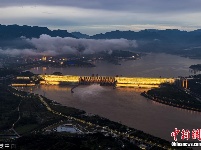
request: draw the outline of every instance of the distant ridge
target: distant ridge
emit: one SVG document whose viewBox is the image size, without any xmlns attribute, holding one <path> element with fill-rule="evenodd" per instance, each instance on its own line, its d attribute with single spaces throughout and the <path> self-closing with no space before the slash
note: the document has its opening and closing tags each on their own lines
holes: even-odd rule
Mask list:
<svg viewBox="0 0 201 150">
<path fill-rule="evenodd" d="M 0 40 L 3 39 L 14 39 L 19 38 L 23 36 L 27 38 L 39 38 L 41 34 L 45 34 L 49 35 L 53 37 L 59 36 L 60 37 L 67 37 L 93 39 L 118 39 L 122 38 L 130 40 L 154 40 L 158 39 L 161 40 L 176 39 L 185 40 L 183 39 L 193 40 L 197 40 L 201 38 L 201 29 L 194 30 L 189 32 L 185 31 L 181 31 L 177 29 L 170 29 L 162 30 L 152 29 L 148 29 L 142 30 L 138 32 L 132 31 L 121 31 L 117 30 L 104 33 L 96 34 L 92 36 L 87 35 L 80 32 L 79 31 L 70 33 L 66 30 L 59 30 L 61 29 L 55 30 L 51 30 L 46 27 L 32 26 L 25 25 L 21 26 L 15 24 L 13 25 L 1 25 L 0 23 Z"/>
<path fill-rule="evenodd" d="M 142 30 L 138 32 L 132 31 L 119 31 L 119 30 L 103 33 L 98 34 L 91 36 L 79 32 L 74 32 L 70 33 L 66 30 L 56 30 L 50 31 L 47 27 L 29 26 L 25 25 L 21 26 L 17 25 L 0 25 L 0 49 L 10 49 L 15 48 L 20 49 L 29 48 L 33 48 L 33 46 L 25 40 L 19 37 L 34 38 L 39 38 L 41 34 L 46 34 L 52 37 L 57 37 L 55 36 L 64 37 L 80 38 L 91 39 L 119 39 L 121 38 L 129 40 L 135 40 L 137 44 L 136 51 L 151 52 L 160 52 L 173 54 L 180 55 L 186 57 L 197 58 L 201 58 L 201 29 L 196 30 L 187 32 L 188 31 L 181 31 L 177 29 L 165 29 L 167 30 L 148 29 Z"/>
<path fill-rule="evenodd" d="M 23 36 L 27 38 L 38 38 L 41 36 L 39 35 L 45 34 L 49 35 L 53 37 L 59 36 L 60 37 L 71 37 L 76 38 L 70 33 L 66 31 L 68 30 L 54 30 L 52 31 L 47 28 L 47 27 L 29 26 L 25 25 L 21 26 L 17 25 L 1 25 L 0 23 L 0 40 L 3 39 L 3 40 L 8 39 L 14 39 L 19 38 Z"/>
<path fill-rule="evenodd" d="M 168 29 L 164 30 L 150 29 L 146 29 L 138 32 L 132 31 L 119 31 L 119 30 L 107 32 L 103 34 L 102 33 L 91 36 L 90 38 L 95 39 L 117 39 L 122 38 L 130 40 L 156 40 L 154 39 L 166 40 L 171 38 L 172 39 L 194 39 L 201 36 L 201 29 L 196 30 L 188 32 L 186 31 L 181 31 L 177 29 Z"/>
<path fill-rule="evenodd" d="M 82 38 L 89 39 L 91 37 L 89 35 L 78 32 L 72 32 L 71 34 L 78 38 Z"/>
<path fill-rule="evenodd" d="M 132 31 L 121 31 L 117 30 L 115 31 L 107 32 L 103 34 L 102 33 L 94 35 L 89 38 L 94 39 L 119 39 L 121 38 L 129 40 L 136 40 L 138 45 L 137 51 L 149 52 L 157 52 L 162 53 L 160 52 L 180 55 L 185 57 L 196 58 L 201 58 L 201 29 L 199 29 L 192 31 L 186 32 L 188 31 L 181 31 L 177 29 L 168 29 L 164 30 L 150 29 L 146 29 L 138 32 Z"/>
</svg>

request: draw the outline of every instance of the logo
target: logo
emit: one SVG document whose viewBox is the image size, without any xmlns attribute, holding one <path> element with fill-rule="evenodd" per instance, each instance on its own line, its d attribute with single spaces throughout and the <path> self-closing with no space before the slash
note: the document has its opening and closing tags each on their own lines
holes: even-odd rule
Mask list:
<svg viewBox="0 0 201 150">
<path fill-rule="evenodd" d="M 184 129 L 180 130 L 176 128 L 175 129 L 172 133 L 171 131 L 171 137 L 173 137 L 173 140 L 176 142 L 172 142 L 171 145 L 174 146 L 194 146 L 198 147 L 196 146 L 201 146 L 201 143 L 196 142 L 194 143 L 188 143 L 184 141 L 194 140 L 201 141 L 201 129 L 194 129 L 191 131 L 187 129 Z M 179 138 L 185 142 L 177 142 L 178 138 Z"/>
</svg>

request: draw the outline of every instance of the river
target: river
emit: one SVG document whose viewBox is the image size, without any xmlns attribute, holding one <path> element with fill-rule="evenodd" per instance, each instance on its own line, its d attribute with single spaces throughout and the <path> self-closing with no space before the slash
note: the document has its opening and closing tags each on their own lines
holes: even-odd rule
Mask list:
<svg viewBox="0 0 201 150">
<path fill-rule="evenodd" d="M 31 90 L 35 93 L 43 95 L 64 105 L 81 109 L 87 112 L 99 115 L 109 119 L 143 131 L 158 137 L 171 141 L 173 141 L 173 139 L 170 135 L 174 128 L 191 130 L 200 128 L 201 120 L 201 113 L 180 109 L 154 102 L 143 97 L 139 94 L 145 90 L 143 89 L 121 88 L 113 89 L 110 87 L 104 87 L 94 84 L 95 85 L 83 86 L 79 86 L 74 89 L 74 93 L 70 93 L 70 87 L 60 86 L 54 86 L 50 85 L 28 88 L 25 90 Z M 45 73 L 50 74 L 56 71 L 60 71 L 64 74 L 81 75 L 87 75 L 96 74 L 109 76 L 120 75 L 127 76 L 150 77 L 170 77 L 187 76 L 192 74 L 189 70 L 189 65 L 201 63 L 201 60 L 185 58 L 177 56 L 165 54 L 150 54 L 143 57 L 139 60 L 131 61 L 122 61 L 120 65 L 115 65 L 100 61 L 94 62 L 97 67 L 91 68 L 32 68 L 31 71 L 35 73 L 43 74 Z"/>
</svg>

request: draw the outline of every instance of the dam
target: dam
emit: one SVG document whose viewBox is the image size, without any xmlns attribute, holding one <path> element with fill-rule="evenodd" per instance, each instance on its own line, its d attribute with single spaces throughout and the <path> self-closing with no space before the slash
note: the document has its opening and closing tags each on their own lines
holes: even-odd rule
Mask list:
<svg viewBox="0 0 201 150">
<path fill-rule="evenodd" d="M 160 86 L 160 84 L 164 83 L 168 83 L 172 84 L 175 83 L 176 79 L 174 78 L 154 78 L 136 77 L 119 77 L 101 76 L 83 76 L 65 75 L 39 75 L 40 80 L 41 78 L 40 84 L 51 85 L 84 85 L 97 83 L 97 84 L 110 86 L 121 87 L 125 87 L 144 88 L 156 88 Z"/>
</svg>

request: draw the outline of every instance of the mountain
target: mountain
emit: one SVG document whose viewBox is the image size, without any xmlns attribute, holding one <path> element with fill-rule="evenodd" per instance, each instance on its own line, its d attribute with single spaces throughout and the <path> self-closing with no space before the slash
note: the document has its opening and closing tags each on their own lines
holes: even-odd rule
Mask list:
<svg viewBox="0 0 201 150">
<path fill-rule="evenodd" d="M 122 38 L 130 40 L 149 41 L 159 41 L 174 42 L 178 43 L 183 42 L 193 42 L 193 43 L 197 41 L 201 42 L 201 29 L 196 30 L 188 32 L 186 31 L 181 31 L 177 29 L 155 30 L 157 29 L 146 29 L 138 32 L 132 31 L 121 31 L 117 30 L 115 31 L 107 32 L 104 34 L 101 33 L 99 34 L 94 35 L 89 38 L 94 39 L 118 39 Z"/>
<path fill-rule="evenodd" d="M 89 39 L 91 37 L 89 35 L 80 33 L 81 32 L 72 32 L 71 34 L 76 37 L 78 38 L 82 38 Z"/>
<path fill-rule="evenodd" d="M 71 37 L 75 38 L 75 36 L 74 36 L 70 33 L 65 30 L 50 30 L 46 27 L 30 26 L 25 25 L 21 26 L 17 25 L 1 25 L 0 23 L 0 39 L 4 39 L 2 40 L 9 39 L 15 39 L 19 38 L 23 36 L 27 38 L 39 38 L 41 34 L 45 34 L 49 35 L 53 37 L 59 36 L 60 37 Z"/>
<path fill-rule="evenodd" d="M 21 38 L 21 37 L 32 38 L 38 38 L 41 36 L 39 35 L 45 34 L 49 35 L 53 37 L 59 36 L 60 37 L 68 37 L 77 38 L 65 30 L 50 30 L 46 27 L 30 26 L 25 25 L 21 26 L 17 25 L 1 25 L 0 23 L 0 48 L 2 49 L 15 48 L 19 49 L 28 48 L 33 48 L 32 45 L 31 45 Z"/>
<path fill-rule="evenodd" d="M 157 29 L 146 29 L 138 32 L 132 31 L 121 31 L 117 30 L 115 31 L 107 32 L 103 35 L 102 33 L 94 35 L 89 38 L 94 39 L 118 39 L 122 38 L 130 40 L 136 40 L 138 44 L 138 50 L 146 52 L 162 52 L 174 54 L 178 54 L 184 56 L 195 58 L 201 58 L 201 29 L 196 30 L 188 32 L 186 31 L 181 31 L 177 29 L 155 30 Z"/>
<path fill-rule="evenodd" d="M 201 57 L 201 29 L 194 30 L 189 32 L 185 31 L 181 31 L 177 29 L 165 29 L 167 30 L 148 29 L 142 30 L 138 32 L 132 31 L 119 31 L 119 30 L 103 33 L 98 34 L 91 36 L 78 32 L 74 32 L 70 33 L 66 30 L 50 30 L 46 27 L 30 26 L 25 25 L 21 26 L 17 25 L 0 25 L 0 49 L 16 48 L 20 49 L 27 48 L 33 48 L 26 40 L 20 37 L 33 38 L 39 38 L 41 34 L 46 34 L 56 38 L 56 36 L 63 37 L 83 38 L 90 39 L 118 39 L 122 38 L 130 40 L 136 40 L 138 47 L 132 50 L 148 52 L 161 52 L 181 55 L 195 58 L 196 57 Z"/>
<path fill-rule="evenodd" d="M 158 30 L 152 29 L 146 29 L 138 32 L 132 31 L 121 31 L 117 30 L 115 31 L 107 32 L 104 34 L 102 34 L 102 33 L 91 36 L 90 38 L 95 39 L 117 39 L 122 38 L 130 40 L 153 40 L 158 39 L 163 40 L 161 39 L 167 40 L 169 38 L 178 37 L 186 35 L 188 35 L 188 32 L 186 31 L 182 31 L 175 29 Z"/>
</svg>

